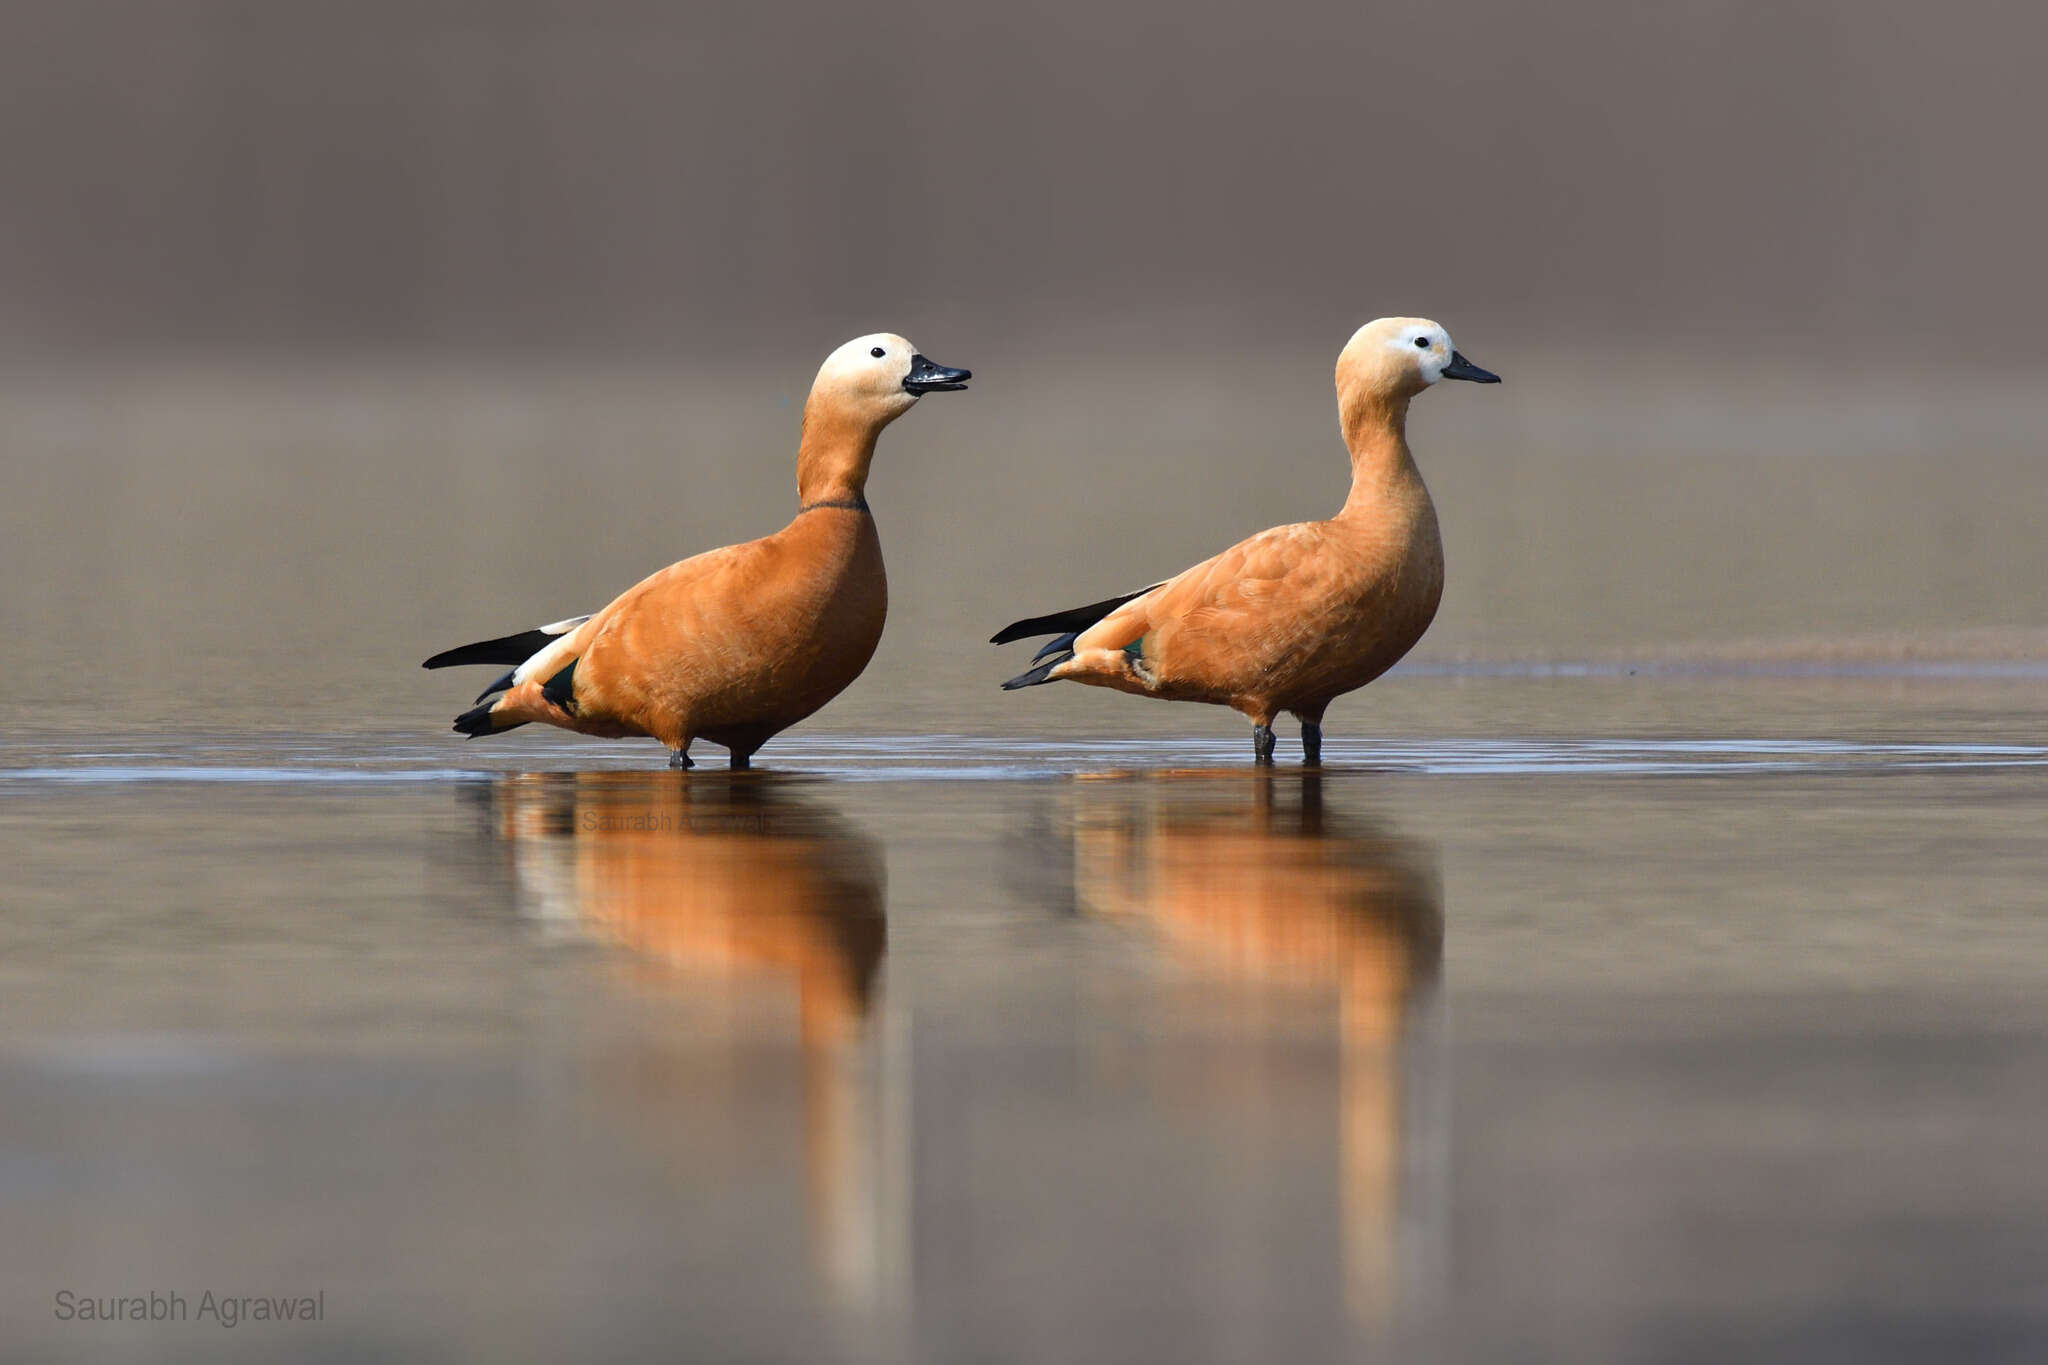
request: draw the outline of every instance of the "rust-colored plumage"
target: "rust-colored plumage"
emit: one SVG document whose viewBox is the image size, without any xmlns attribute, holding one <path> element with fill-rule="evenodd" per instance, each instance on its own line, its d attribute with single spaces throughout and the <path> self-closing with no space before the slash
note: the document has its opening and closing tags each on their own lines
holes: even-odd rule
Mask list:
<svg viewBox="0 0 2048 1365">
<path fill-rule="evenodd" d="M 483 694 L 504 693 L 457 718 L 455 730 L 476 737 L 536 721 L 603 737 L 652 736 L 674 751 L 674 766 L 691 767 L 686 750 L 697 737 L 728 747 L 738 768 L 771 736 L 817 711 L 861 674 L 880 640 L 888 592 L 879 539 L 863 494 L 879 433 L 927 392 L 963 388 L 971 373 L 934 365 L 899 336 L 880 334 L 850 341 L 826 359 L 807 402 L 798 459 L 799 511 L 788 526 L 765 538 L 700 554 L 655 573 L 591 616 L 446 652 L 426 661 L 429 669 L 470 662 L 517 666 Z"/>
<path fill-rule="evenodd" d="M 1157 698 L 1229 705 L 1253 720 L 1257 761 L 1271 761 L 1273 719 L 1284 710 L 1301 718 L 1306 761 L 1320 761 L 1320 722 L 1330 701 L 1379 677 L 1417 642 L 1433 619 L 1443 588 L 1443 557 L 1435 510 L 1406 441 L 1405 420 L 1411 398 L 1441 378 L 1499 382 L 1455 352 L 1441 326 L 1423 319 L 1389 318 L 1369 323 L 1354 335 L 1339 357 L 1336 374 L 1341 426 L 1352 461 L 1352 487 L 1344 508 L 1332 519 L 1273 528 L 1141 593 L 1070 613 L 1020 622 L 994 636 L 996 644 L 1052 630 L 1065 630 L 1039 656 L 1046 661 L 1005 684 L 1010 689 L 1066 679 Z"/>
</svg>

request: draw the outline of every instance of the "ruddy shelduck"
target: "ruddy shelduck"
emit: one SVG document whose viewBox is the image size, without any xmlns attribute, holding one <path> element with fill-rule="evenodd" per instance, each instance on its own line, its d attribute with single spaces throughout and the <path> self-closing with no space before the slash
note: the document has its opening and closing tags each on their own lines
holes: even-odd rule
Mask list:
<svg viewBox="0 0 2048 1365">
<path fill-rule="evenodd" d="M 1435 511 L 1405 437 L 1410 399 L 1442 378 L 1496 384 L 1500 378 L 1466 360 L 1435 321 L 1384 317 L 1359 328 L 1338 357 L 1335 376 L 1341 427 L 1353 467 L 1349 498 L 1335 518 L 1268 529 L 1165 582 L 1086 606 L 1014 623 L 991 637 L 994 643 L 1055 634 L 1033 661 L 1034 667 L 1002 684 L 1007 691 L 1065 679 L 1156 698 L 1230 705 L 1253 721 L 1255 762 L 1272 763 L 1275 717 L 1284 710 L 1300 718 L 1305 762 L 1320 763 L 1322 719 L 1329 702 L 1378 678 L 1418 641 L 1434 618 L 1443 586 L 1443 553 Z"/>
<path fill-rule="evenodd" d="M 465 664 L 511 665 L 453 725 L 471 738 L 540 722 L 600 737 L 652 736 L 672 750 L 671 767 L 690 768 L 690 743 L 699 737 L 728 748 L 733 768 L 743 768 L 769 738 L 817 711 L 859 677 L 878 646 L 886 615 L 887 589 L 879 538 L 864 492 L 879 433 L 927 393 L 964 389 L 972 372 L 934 364 L 900 336 L 879 333 L 847 342 L 825 359 L 806 402 L 797 460 L 799 510 L 787 527 L 764 538 L 696 555 L 653 574 L 595 613 L 451 650 L 424 661 L 429 669 Z"/>
</svg>

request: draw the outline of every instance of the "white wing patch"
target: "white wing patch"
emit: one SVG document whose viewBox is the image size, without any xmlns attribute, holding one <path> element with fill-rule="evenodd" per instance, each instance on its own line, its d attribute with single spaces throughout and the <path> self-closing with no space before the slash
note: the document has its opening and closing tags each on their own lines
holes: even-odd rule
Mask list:
<svg viewBox="0 0 2048 1365">
<path fill-rule="evenodd" d="M 531 656 L 513 672 L 513 685 L 517 686 L 537 676 L 551 676 L 560 666 L 559 659 L 567 654 L 575 631 L 591 619 L 592 613 L 538 627 L 544 633 L 562 637 Z"/>
</svg>

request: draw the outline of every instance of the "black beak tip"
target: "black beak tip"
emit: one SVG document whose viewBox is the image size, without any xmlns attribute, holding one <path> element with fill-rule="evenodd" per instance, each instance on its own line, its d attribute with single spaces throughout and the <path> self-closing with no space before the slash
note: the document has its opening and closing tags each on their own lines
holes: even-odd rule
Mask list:
<svg viewBox="0 0 2048 1365">
<path fill-rule="evenodd" d="M 966 381 L 973 377 L 970 370 L 939 365 L 920 354 L 913 354 L 910 370 L 903 381 L 904 389 L 917 397 L 929 392 L 960 391 L 967 387 Z"/>
</svg>

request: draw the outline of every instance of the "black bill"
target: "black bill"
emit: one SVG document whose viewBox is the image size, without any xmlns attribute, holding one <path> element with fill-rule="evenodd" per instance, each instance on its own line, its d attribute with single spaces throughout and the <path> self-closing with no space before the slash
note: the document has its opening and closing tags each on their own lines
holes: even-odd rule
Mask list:
<svg viewBox="0 0 2048 1365">
<path fill-rule="evenodd" d="M 1454 350 L 1450 361 L 1441 372 L 1441 377 L 1445 379 L 1461 380 L 1479 383 L 1496 384 L 1501 382 L 1499 376 L 1473 364 L 1460 353 Z"/>
<path fill-rule="evenodd" d="M 910 372 L 903 381 L 904 389 L 914 395 L 922 395 L 929 392 L 964 390 L 967 386 L 965 382 L 973 376 L 970 370 L 947 367 L 936 364 L 920 354 L 913 354 Z"/>
</svg>

